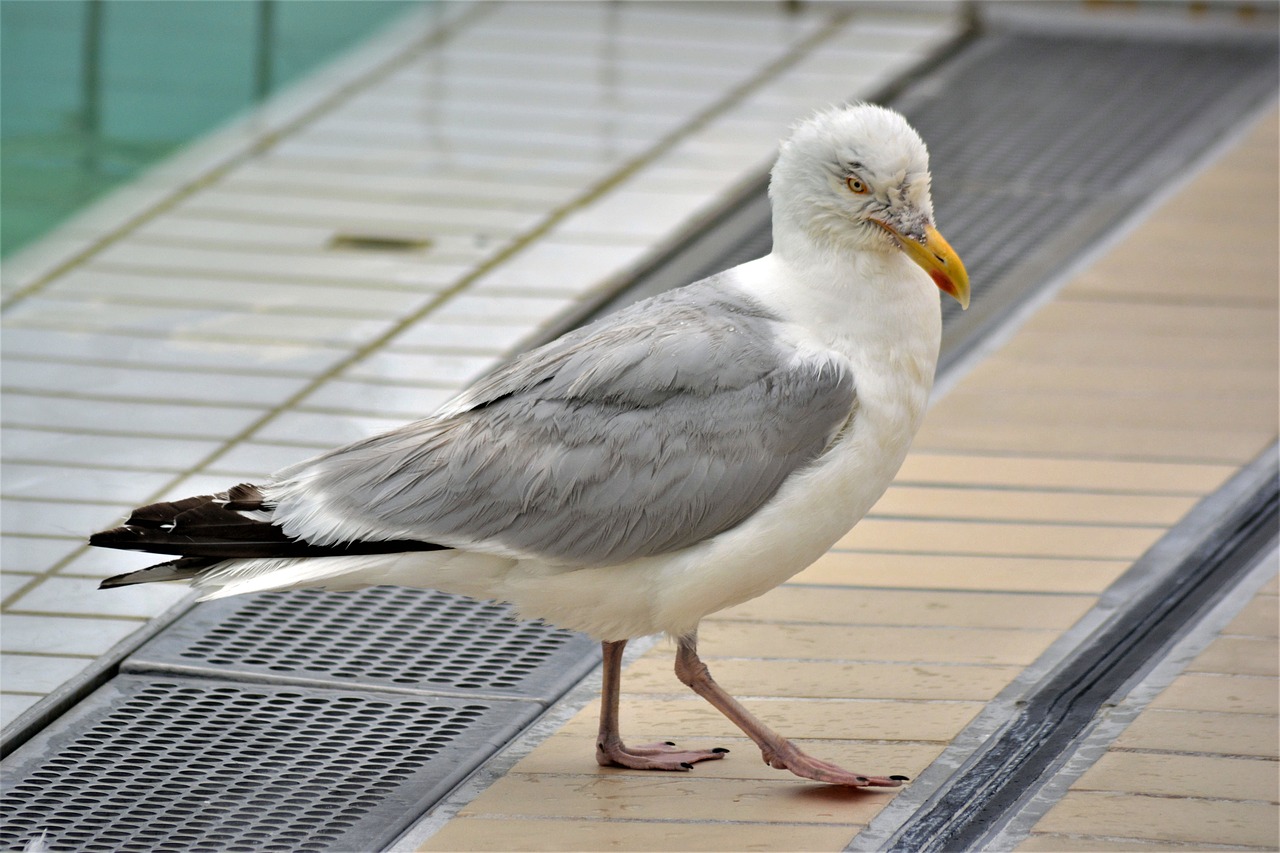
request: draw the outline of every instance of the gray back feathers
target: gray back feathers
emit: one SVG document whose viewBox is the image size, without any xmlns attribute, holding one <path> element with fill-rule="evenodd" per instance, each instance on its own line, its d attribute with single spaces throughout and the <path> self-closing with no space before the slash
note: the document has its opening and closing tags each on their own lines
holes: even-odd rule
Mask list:
<svg viewBox="0 0 1280 853">
<path fill-rule="evenodd" d="M 341 448 L 281 472 L 267 493 L 277 504 L 274 521 L 290 533 L 324 545 L 358 538 L 415 539 L 451 546 L 534 556 L 572 566 L 603 566 L 683 548 L 736 526 L 766 502 L 787 477 L 818 457 L 855 408 L 855 392 L 847 364 L 831 354 L 802 355 L 782 341 L 780 321 L 726 283 L 724 275 L 642 302 L 520 357 L 482 381 L 441 415 Z"/>
</svg>

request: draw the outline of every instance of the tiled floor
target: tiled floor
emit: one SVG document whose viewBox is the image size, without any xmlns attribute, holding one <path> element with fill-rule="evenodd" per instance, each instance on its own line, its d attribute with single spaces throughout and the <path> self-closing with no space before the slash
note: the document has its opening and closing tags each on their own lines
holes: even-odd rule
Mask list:
<svg viewBox="0 0 1280 853">
<path fill-rule="evenodd" d="M 138 503 L 261 476 L 323 448 L 422 416 L 543 329 L 591 303 L 767 164 L 787 126 L 817 106 L 870 91 L 923 58 L 957 31 L 959 20 L 948 7 L 904 11 L 767 4 L 433 4 L 382 38 L 188 151 L 4 266 L 3 716 L 5 722 L 187 593 L 183 588 L 150 586 L 111 595 L 95 591 L 100 578 L 144 564 L 147 558 L 87 551 L 82 539 Z"/>
</svg>

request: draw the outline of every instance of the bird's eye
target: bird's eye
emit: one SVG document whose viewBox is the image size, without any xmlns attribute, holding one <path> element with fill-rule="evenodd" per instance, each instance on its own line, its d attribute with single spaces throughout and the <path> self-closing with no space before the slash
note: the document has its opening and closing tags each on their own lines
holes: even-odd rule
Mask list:
<svg viewBox="0 0 1280 853">
<path fill-rule="evenodd" d="M 855 175 L 852 175 L 847 178 L 846 182 L 849 189 L 856 194 L 864 194 L 869 191 L 869 187 L 862 179 Z"/>
</svg>

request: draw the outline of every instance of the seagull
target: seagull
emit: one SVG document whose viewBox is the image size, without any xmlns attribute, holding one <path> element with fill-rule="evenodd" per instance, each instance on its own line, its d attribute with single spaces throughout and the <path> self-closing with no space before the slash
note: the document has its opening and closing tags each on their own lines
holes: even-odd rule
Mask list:
<svg viewBox="0 0 1280 853">
<path fill-rule="evenodd" d="M 854 787 L 897 787 L 908 777 L 859 774 L 810 756 L 754 717 L 714 680 L 696 650 L 697 627 L 704 616 L 761 595 L 810 565 L 866 514 L 893 479 L 924 416 L 940 349 L 940 291 L 968 306 L 969 279 L 960 259 L 934 227 L 927 147 L 902 115 L 878 105 L 859 104 L 822 110 L 792 129 L 771 172 L 773 250 L 768 255 L 632 305 L 513 359 L 423 420 L 328 451 L 251 485 L 136 509 L 122 526 L 91 536 L 90 545 L 171 555 L 173 560 L 105 580 L 103 589 L 155 581 L 188 581 L 211 597 L 306 587 L 346 590 L 385 584 L 434 589 L 513 604 L 518 615 L 586 633 L 602 643 L 603 685 L 596 759 L 600 765 L 675 772 L 725 755 L 726 749 L 685 750 L 670 742 L 628 747 L 620 734 L 619 697 L 623 651 L 629 639 L 663 633 L 675 639 L 675 675 L 758 744 L 766 764 L 818 782 Z"/>
</svg>

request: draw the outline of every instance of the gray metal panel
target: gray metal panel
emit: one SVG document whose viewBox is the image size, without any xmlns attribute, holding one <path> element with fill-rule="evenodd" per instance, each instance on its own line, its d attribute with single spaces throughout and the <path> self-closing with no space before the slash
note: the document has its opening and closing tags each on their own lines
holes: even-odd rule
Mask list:
<svg viewBox="0 0 1280 853">
<path fill-rule="evenodd" d="M 598 645 L 585 636 L 538 623 L 515 621 L 508 606 L 433 591 L 392 587 L 377 587 L 353 592 L 304 590 L 237 597 L 200 604 L 123 663 L 123 672 L 159 671 L 260 682 L 470 697 L 523 698 L 549 705 L 598 663 Z"/>
<path fill-rule="evenodd" d="M 1022 33 L 987 36 L 935 75 L 909 89 L 895 102 L 928 142 L 934 174 L 933 185 L 938 226 L 968 265 L 973 286 L 972 309 L 964 314 L 952 300 L 943 300 L 945 364 L 953 361 L 1032 290 L 1108 231 L 1120 218 L 1169 181 L 1253 109 L 1275 95 L 1279 67 L 1276 46 L 1268 40 L 1151 39 Z"/>
<path fill-rule="evenodd" d="M 45 831 L 48 849 L 84 851 L 341 851 L 374 850 L 391 842 L 402 829 L 533 719 L 540 709 L 534 702 L 469 700 L 452 697 L 408 697 L 357 691 L 319 691 L 201 679 L 119 676 L 5 759 L 0 793 L 0 848 L 14 851 Z"/>
</svg>

